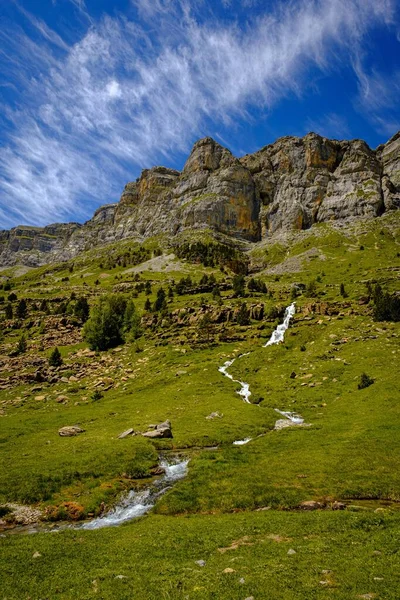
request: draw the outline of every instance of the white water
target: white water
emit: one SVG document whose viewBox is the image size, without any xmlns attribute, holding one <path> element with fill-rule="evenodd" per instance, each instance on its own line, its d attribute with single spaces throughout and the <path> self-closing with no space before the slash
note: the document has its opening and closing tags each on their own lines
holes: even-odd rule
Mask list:
<svg viewBox="0 0 400 600">
<path fill-rule="evenodd" d="M 223 366 L 219 367 L 218 370 L 220 372 L 234 382 L 241 384 L 241 389 L 237 391 L 237 394 L 241 396 L 246 403 L 250 404 L 250 398 L 251 394 L 250 390 L 250 386 L 248 383 L 233 379 L 233 377 L 227 370 L 236 360 L 244 356 L 248 356 L 250 353 L 240 355 L 236 358 L 226 361 Z"/>
<path fill-rule="evenodd" d="M 242 440 L 238 440 L 233 442 L 233 445 L 237 446 L 241 446 L 246 444 L 250 442 L 253 439 L 249 437 Z"/>
<path fill-rule="evenodd" d="M 270 340 L 263 346 L 265 347 L 283 342 L 285 333 L 288 328 L 290 323 L 290 319 L 294 316 L 295 312 L 295 303 L 293 302 L 290 306 L 286 308 L 284 316 L 284 320 L 282 324 L 278 325 L 278 326 L 274 331 L 271 336 Z"/>
<path fill-rule="evenodd" d="M 161 466 L 165 469 L 165 474 L 155 483 L 153 487 L 140 492 L 130 491 L 126 498 L 125 498 L 107 514 L 94 519 L 81 525 L 80 528 L 90 530 L 119 525 L 123 523 L 146 514 L 154 505 L 157 499 L 170 488 L 173 483 L 186 476 L 187 470 L 188 460 L 184 460 L 171 465 L 165 461 L 161 462 Z"/>
<path fill-rule="evenodd" d="M 247 403 L 251 404 L 250 399 L 251 393 L 249 383 L 234 379 L 227 369 L 233 365 L 236 360 L 249 355 L 250 353 L 240 355 L 236 358 L 226 361 L 223 366 L 219 367 L 218 371 L 234 382 L 239 384 L 242 388 L 236 392 L 243 398 L 243 400 Z M 285 333 L 289 326 L 290 320 L 295 315 L 295 304 L 294 302 L 286 308 L 283 323 L 279 325 L 273 332 L 270 339 L 263 347 L 283 342 Z"/>
<path fill-rule="evenodd" d="M 304 419 L 299 415 L 295 413 L 282 411 L 278 409 L 275 409 L 276 413 L 277 412 L 293 423 L 293 424 L 300 425 L 304 423 Z"/>
</svg>

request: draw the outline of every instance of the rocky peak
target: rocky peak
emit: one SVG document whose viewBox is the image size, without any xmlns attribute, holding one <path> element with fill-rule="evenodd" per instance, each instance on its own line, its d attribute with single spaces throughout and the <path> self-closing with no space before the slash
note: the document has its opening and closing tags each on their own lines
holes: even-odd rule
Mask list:
<svg viewBox="0 0 400 600">
<path fill-rule="evenodd" d="M 69 259 L 89 248 L 126 238 L 140 240 L 158 234 L 172 236 L 188 228 L 209 228 L 227 235 L 254 242 L 278 232 L 311 227 L 314 223 L 358 217 L 376 217 L 386 211 L 400 208 L 400 132 L 374 151 L 362 140 L 341 141 L 327 139 L 315 133 L 309 133 L 303 138 L 286 136 L 254 153 L 238 159 L 209 136 L 195 143 L 182 172 L 160 166 L 143 170 L 139 178 L 125 186 L 119 203 L 106 205 L 98 209 L 90 220 L 82 226 L 75 224 L 56 224 L 44 228 L 20 227 L 0 233 L 0 264 L 8 265 L 20 262 L 31 265 Z"/>
<path fill-rule="evenodd" d="M 201 171 L 215 171 L 221 168 L 227 167 L 236 162 L 236 160 L 228 149 L 223 147 L 210 137 L 206 137 L 196 142 L 193 147 L 189 157 L 184 167 L 183 172 L 185 175 Z"/>
</svg>

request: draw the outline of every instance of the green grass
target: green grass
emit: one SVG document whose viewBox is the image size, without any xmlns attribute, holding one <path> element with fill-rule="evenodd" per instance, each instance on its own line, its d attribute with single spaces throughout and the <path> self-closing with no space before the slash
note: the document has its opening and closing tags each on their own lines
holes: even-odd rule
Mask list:
<svg viewBox="0 0 400 600">
<path fill-rule="evenodd" d="M 1 540 L 0 552 L 1 596 L 3 600 L 58 598 L 65 600 L 100 598 L 118 600 L 131 598 L 160 599 L 242 600 L 251 596 L 257 599 L 292 600 L 308 599 L 345 600 L 361 598 L 365 593 L 387 600 L 397 600 L 400 583 L 398 550 L 399 518 L 388 514 L 313 513 L 293 514 L 269 511 L 262 513 L 248 513 L 221 516 L 171 517 L 150 516 L 119 528 L 90 532 L 78 531 L 10 537 Z M 195 563 L 203 559 L 206 564 L 202 568 Z M 291 548 L 296 554 L 287 554 Z"/>
<path fill-rule="evenodd" d="M 248 327 L 225 325 L 237 342 L 198 345 L 198 326 L 173 327 L 168 322 L 139 340 L 140 353 L 133 344 L 89 358 L 80 352 L 86 346 L 79 338 L 74 345 L 59 347 L 70 376 L 82 365 L 88 371 L 79 381 L 49 385 L 25 384 L 0 392 L 0 502 L 16 501 L 58 508 L 60 517 L 65 501 L 81 505 L 83 515 L 98 513 L 102 501 L 111 506 L 120 493 L 147 482 L 160 453 L 177 452 L 190 456 L 189 474 L 158 501 L 153 515 L 116 529 L 93 532 L 75 531 L 0 538 L 1 598 L 205 598 L 331 599 L 347 600 L 373 594 L 382 599 L 397 600 L 400 481 L 398 466 L 400 417 L 397 366 L 400 349 L 400 324 L 372 322 L 370 306 L 358 302 L 366 293 L 366 281 L 378 281 L 390 292 L 398 291 L 399 255 L 398 214 L 337 229 L 325 223 L 299 235 L 290 242 L 258 247 L 251 253 L 272 296 L 249 294 L 245 302 L 288 306 L 292 283 L 316 281 L 316 297 L 298 296 L 298 310 L 282 345 L 264 348 L 276 322 L 254 322 Z M 91 250 L 76 260 L 72 274 L 66 264 L 42 267 L 12 280 L 16 294 L 37 299 L 85 294 L 90 297 L 112 290 L 116 284 L 134 281 L 123 266 L 108 271 L 99 267 L 100 256 Z M 204 273 L 230 278 L 232 274 L 185 263 L 185 273 L 143 272 L 140 279 L 153 281 L 152 303 L 158 286 L 188 274 L 197 282 Z M 171 419 L 174 439 L 152 442 L 139 436 L 120 440 L 117 435 L 130 427 L 140 431 L 166 419 Z M 328 510 L 304 514 L 293 510 L 303 499 L 325 501 L 344 500 L 351 508 L 338 514 Z M 249 382 L 255 404 L 245 404 L 236 392 L 240 387 L 217 371 L 227 359 L 251 352 L 229 368 L 234 378 Z M 277 409 L 299 412 L 311 426 L 273 431 Z M 189 306 L 199 309 L 203 302 L 216 306 L 209 293 L 201 296 L 173 296 L 168 311 Z M 49 355 L 51 349 L 35 352 L 41 337 L 36 326 L 29 330 L 30 357 Z M 113 385 L 99 401 L 91 401 L 97 379 L 111 377 Z M 78 423 L 86 432 L 74 438 L 59 438 L 58 428 Z M 16 344 L 22 329 L 7 330 L 1 345 L 8 351 Z M 362 372 L 375 379 L 371 387 L 357 390 Z M 130 246 L 126 241 L 103 250 L 117 254 Z M 239 302 L 230 291 L 223 292 L 223 302 L 232 306 Z M 247 446 L 235 447 L 231 442 L 247 437 L 255 438 Z M 165 247 L 165 239 L 149 241 L 149 249 Z M 236 550 L 217 551 L 249 536 Z M 134 301 L 140 312 L 147 297 L 142 292 Z M 202 239 L 200 232 L 186 233 L 181 239 Z M 60 394 L 68 396 L 66 405 L 55 402 Z M 340 297 L 340 283 L 344 283 L 348 298 Z M 223 418 L 205 419 L 212 412 L 219 412 Z M 334 314 L 320 314 L 321 303 Z M 195 564 L 200 558 L 206 560 L 206 568 Z M 267 271 L 281 264 L 281 273 Z M 101 273 L 110 274 L 94 286 Z M 26 365 L 26 372 L 34 372 L 34 365 Z M 296 264 L 294 273 L 284 264 Z M 311 258 L 308 249 L 319 251 Z M 37 550 L 43 556 L 31 558 Z"/>
</svg>

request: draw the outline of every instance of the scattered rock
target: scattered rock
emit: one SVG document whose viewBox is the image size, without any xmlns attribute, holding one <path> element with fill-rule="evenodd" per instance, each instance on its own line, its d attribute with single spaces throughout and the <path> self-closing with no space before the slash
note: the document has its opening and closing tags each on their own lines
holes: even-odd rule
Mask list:
<svg viewBox="0 0 400 600">
<path fill-rule="evenodd" d="M 64 403 L 68 401 L 68 397 L 64 395 L 60 395 L 56 398 L 56 402 L 59 403 Z"/>
<path fill-rule="evenodd" d="M 289 556 L 297 554 L 295 553 L 297 552 L 293 549 L 289 549 L 287 553 Z"/>
<path fill-rule="evenodd" d="M 227 574 L 234 573 L 235 571 L 235 570 L 231 568 L 228 568 L 224 569 L 223 573 Z"/>
<path fill-rule="evenodd" d="M 72 426 L 65 426 L 61 428 L 60 428 L 58 432 L 61 437 L 71 437 L 75 436 L 80 433 L 84 432 L 85 430 L 80 427 L 76 425 Z"/>
<path fill-rule="evenodd" d="M 40 557 L 43 555 L 37 551 L 32 555 L 32 558 L 36 558 L 35 559 Z"/>
<path fill-rule="evenodd" d="M 173 437 L 172 433 L 171 424 L 169 420 L 157 425 L 155 429 L 142 434 L 145 437 L 153 439 L 164 438 L 171 438 Z"/>
<path fill-rule="evenodd" d="M 345 510 L 346 508 L 346 504 L 342 502 L 336 501 L 334 502 L 333 502 L 331 506 L 332 510 Z"/>
<path fill-rule="evenodd" d="M 123 432 L 119 435 L 118 434 L 118 439 L 123 439 L 134 434 L 134 429 L 132 428 L 129 429 Z"/>
<path fill-rule="evenodd" d="M 218 412 L 212 412 L 210 415 L 206 416 L 207 421 L 208 420 L 212 420 L 216 418 L 222 418 L 223 416 L 223 414 L 221 414 Z"/>
<path fill-rule="evenodd" d="M 202 560 L 197 560 L 199 561 L 195 561 L 196 564 L 201 567 L 205 567 L 206 565 L 206 561 Z"/>
<path fill-rule="evenodd" d="M 310 501 L 304 501 L 300 503 L 299 508 L 303 509 L 304 510 L 316 510 L 321 509 L 325 506 L 321 503 L 313 500 L 308 500 Z"/>
</svg>

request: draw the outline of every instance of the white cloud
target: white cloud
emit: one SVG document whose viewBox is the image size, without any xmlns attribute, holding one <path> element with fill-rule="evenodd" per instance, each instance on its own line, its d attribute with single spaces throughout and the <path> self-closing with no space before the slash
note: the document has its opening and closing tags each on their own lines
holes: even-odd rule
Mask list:
<svg viewBox="0 0 400 600">
<path fill-rule="evenodd" d="M 398 111 L 400 92 L 400 70 L 395 70 L 390 73 L 383 74 L 373 70 L 369 72 L 362 67 L 362 63 L 358 61 L 355 66 L 355 70 L 357 74 L 359 82 L 359 94 L 355 101 L 356 108 L 373 124 L 378 131 L 384 135 L 392 135 L 395 131 L 400 129 L 400 121 L 398 117 Z"/>
<path fill-rule="evenodd" d="M 236 119 L 247 116 L 248 109 L 255 105 L 269 108 L 284 96 L 302 93 L 308 67 L 317 65 L 320 69 L 329 69 L 332 63 L 357 52 L 365 34 L 375 23 L 390 22 L 393 4 L 388 0 L 332 0 L 328 3 L 315 0 L 281 4 L 274 12 L 246 25 L 245 29 L 212 20 L 201 21 L 193 12 L 193 6 L 186 0 L 135 0 L 134 4 L 148 24 L 142 27 L 126 18 L 108 17 L 89 29 L 79 42 L 67 50 L 61 43 L 56 44 L 56 53 L 52 48 L 57 40 L 47 27 L 36 27 L 43 34 L 39 43 L 19 34 L 5 37 L 8 57 L 7 70 L 10 81 L 17 82 L 22 91 L 20 107 L 8 115 L 12 122 L 7 143 L 0 152 L 0 190 L 3 196 L 2 206 L 12 206 L 8 219 L 2 221 L 3 227 L 20 220 L 37 224 L 70 217 L 88 215 L 97 203 L 117 200 L 123 182 L 137 175 L 138 168 L 153 165 L 154 161 L 188 149 L 195 136 L 204 134 L 205 124 L 211 122 L 235 125 Z M 83 9 L 85 4 L 79 0 L 71 0 Z"/>
<path fill-rule="evenodd" d="M 336 139 L 349 139 L 351 136 L 351 130 L 347 121 L 343 116 L 336 113 L 328 113 L 317 119 L 309 119 L 306 124 L 306 128 L 305 133 L 312 131 L 326 137 Z"/>
</svg>

